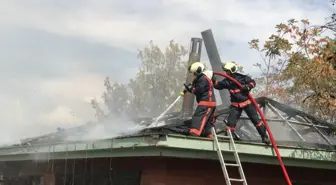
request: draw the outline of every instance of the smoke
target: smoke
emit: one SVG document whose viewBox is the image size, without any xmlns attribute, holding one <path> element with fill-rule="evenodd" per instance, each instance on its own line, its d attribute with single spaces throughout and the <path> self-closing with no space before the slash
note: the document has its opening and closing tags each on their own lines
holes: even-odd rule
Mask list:
<svg viewBox="0 0 336 185">
<path fill-rule="evenodd" d="M 54 126 L 34 124 L 27 123 L 26 125 L 15 123 L 17 122 L 10 122 L 8 123 L 4 123 L 2 126 L 0 133 L 1 134 L 0 139 L 0 146 L 8 146 L 16 144 L 20 144 L 22 139 L 31 138 L 50 133 L 57 131 L 54 127 Z"/>
<path fill-rule="evenodd" d="M 40 143 L 49 144 L 62 142 L 83 141 L 89 140 L 91 141 L 112 138 L 128 135 L 134 134 L 142 130 L 145 126 L 141 125 L 139 121 L 135 121 L 130 118 L 126 116 L 122 116 L 110 115 L 103 121 L 89 122 L 81 124 L 69 125 L 63 123 L 55 124 L 36 124 L 30 123 L 20 124 L 16 123 L 12 125 L 6 124 L 2 125 L 0 140 L 0 147 L 8 146 L 26 144 L 32 145 L 36 143 Z"/>
<path fill-rule="evenodd" d="M 123 117 L 119 117 L 109 116 L 108 118 L 103 121 L 95 123 L 88 125 L 87 126 L 82 133 L 76 134 L 72 132 L 68 133 L 65 137 L 65 140 L 70 141 L 76 141 L 93 140 L 97 140 L 113 138 L 127 135 L 131 135 L 137 133 L 143 129 L 145 128 L 145 127 L 134 121 L 124 116 Z"/>
</svg>

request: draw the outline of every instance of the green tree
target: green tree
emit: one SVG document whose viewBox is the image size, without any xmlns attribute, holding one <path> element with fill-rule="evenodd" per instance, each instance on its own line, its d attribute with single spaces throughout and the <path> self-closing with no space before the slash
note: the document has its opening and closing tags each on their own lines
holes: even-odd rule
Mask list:
<svg viewBox="0 0 336 185">
<path fill-rule="evenodd" d="M 151 41 L 148 46 L 141 50 L 139 50 L 138 57 L 141 61 L 141 66 L 135 78 L 131 79 L 128 84 L 120 84 L 116 82 L 111 82 L 108 77 L 105 79 L 104 84 L 106 89 L 102 97 L 106 106 L 108 107 L 109 113 L 107 114 L 116 114 L 120 115 L 124 113 L 133 115 L 134 116 L 157 116 L 165 110 L 177 97 L 182 89 L 186 74 L 187 62 L 183 58 L 187 55 L 187 50 L 182 46 L 172 40 L 163 51 Z M 93 100 L 92 105 L 95 109 L 98 115 L 102 115 L 101 108 L 97 106 L 97 102 Z"/>
<path fill-rule="evenodd" d="M 158 115 L 166 109 L 177 97 L 183 86 L 185 79 L 187 64 L 187 62 L 182 59 L 187 53 L 186 49 L 173 41 L 170 41 L 164 52 L 156 45 L 151 41 L 149 46 L 139 51 L 138 58 L 142 61 L 142 65 L 136 77 L 130 81 L 129 86 L 133 93 L 131 101 L 134 106 L 132 111 L 140 115 L 153 116 Z"/>
</svg>

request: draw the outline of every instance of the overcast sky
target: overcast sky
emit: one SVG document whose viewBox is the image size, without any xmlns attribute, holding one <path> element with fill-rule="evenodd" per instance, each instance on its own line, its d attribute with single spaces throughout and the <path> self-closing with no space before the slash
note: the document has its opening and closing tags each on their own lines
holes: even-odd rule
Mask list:
<svg viewBox="0 0 336 185">
<path fill-rule="evenodd" d="M 324 22 L 326 17 L 331 14 L 332 8 L 328 0 L 216 0 L 149 0 L 143 1 L 123 0 L 0 0 L 0 80 L 1 86 L 0 95 L 1 109 L 0 120 L 2 128 L 0 130 L 0 140 L 4 141 L 19 137 L 31 136 L 43 132 L 48 132 L 59 126 L 66 127 L 81 124 L 93 119 L 94 112 L 91 108 L 89 103 L 90 97 L 100 97 L 103 90 L 103 78 L 108 75 L 113 80 L 125 82 L 134 75 L 140 63 L 136 57 L 138 48 L 141 48 L 151 40 L 163 47 L 172 39 L 188 47 L 191 37 L 201 37 L 200 32 L 207 29 L 212 28 L 222 60 L 236 60 L 244 66 L 246 71 L 253 74 L 258 70 L 251 65 L 259 60 L 258 54 L 250 51 L 247 42 L 254 38 L 266 39 L 274 30 L 275 24 L 286 21 L 291 18 L 308 18 L 315 24 L 320 24 Z"/>
</svg>

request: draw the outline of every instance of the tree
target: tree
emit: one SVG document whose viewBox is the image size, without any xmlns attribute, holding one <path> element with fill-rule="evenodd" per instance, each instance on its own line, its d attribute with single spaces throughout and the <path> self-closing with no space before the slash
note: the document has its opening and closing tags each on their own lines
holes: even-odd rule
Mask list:
<svg viewBox="0 0 336 185">
<path fill-rule="evenodd" d="M 334 12 L 331 16 L 326 18 L 327 21 L 325 25 L 323 25 L 323 27 L 331 30 L 334 32 L 336 32 L 336 14 L 334 10 Z M 335 2 L 336 2 L 335 0 L 331 0 L 332 6 L 335 7 Z"/>
<path fill-rule="evenodd" d="M 92 108 L 94 108 L 96 112 L 95 117 L 100 121 L 101 121 L 110 115 L 116 116 L 117 115 L 124 116 L 125 111 L 126 111 L 130 104 L 128 100 L 130 96 L 126 85 L 115 82 L 111 83 L 111 80 L 107 76 L 104 80 L 104 85 L 106 89 L 102 96 L 103 101 L 108 110 L 108 113 L 104 113 L 103 109 L 100 106 L 98 102 L 95 98 L 91 100 L 91 104 Z"/>
<path fill-rule="evenodd" d="M 297 103 L 303 105 L 310 110 L 316 115 L 328 120 L 335 121 L 336 107 L 336 57 L 336 42 L 323 34 L 330 28 L 323 26 L 311 26 L 308 20 L 297 21 L 292 19 L 285 24 L 283 23 L 276 25 L 276 34 L 272 34 L 264 44 L 262 51 L 267 57 L 267 70 L 263 74 L 265 78 L 271 78 L 272 82 L 266 81 L 266 85 L 270 87 L 265 91 L 269 91 L 269 88 L 283 88 L 282 92 L 290 92 L 285 94 Z M 252 48 L 259 50 L 258 44 L 259 40 L 255 39 L 250 42 Z M 269 61 L 271 60 L 275 61 L 272 65 Z M 268 69 L 275 70 L 269 73 Z"/>
<path fill-rule="evenodd" d="M 129 114 L 133 116 L 157 116 L 165 110 L 177 97 L 183 86 L 185 79 L 187 65 L 187 61 L 182 60 L 187 55 L 187 50 L 182 46 L 176 43 L 172 40 L 165 49 L 165 51 L 163 51 L 151 41 L 150 44 L 143 49 L 139 50 L 138 57 L 141 61 L 141 66 L 135 78 L 130 80 L 128 84 L 121 84 L 114 82 L 112 84 L 108 77 L 105 79 L 104 84 L 106 89 L 102 97 L 106 106 L 107 106 L 110 114 Z M 91 103 L 96 112 L 101 112 L 98 108 L 96 101 Z"/>
<path fill-rule="evenodd" d="M 292 48 L 288 41 L 284 38 L 285 34 L 281 32 L 277 31 L 277 33 L 272 35 L 264 44 L 261 48 L 259 39 L 254 39 L 249 42 L 250 48 L 255 50 L 259 52 L 261 57 L 262 62 L 258 62 L 253 65 L 260 69 L 261 73 L 261 77 L 254 78 L 258 85 L 253 91 L 256 97 L 264 96 L 286 102 L 287 102 L 291 99 L 286 91 L 287 81 L 281 79 L 281 75 L 290 57 L 290 53 L 289 52 Z"/>
<path fill-rule="evenodd" d="M 96 110 L 95 116 L 99 121 L 104 119 L 105 115 L 104 111 L 100 108 L 99 104 L 95 98 L 91 100 L 91 104 L 92 108 Z"/>
<path fill-rule="evenodd" d="M 187 49 L 171 40 L 163 53 L 157 45 L 154 45 L 152 41 L 149 46 L 140 51 L 138 57 L 142 61 L 142 65 L 135 79 L 132 79 L 129 84 L 129 88 L 132 89 L 133 95 L 131 101 L 136 107 L 132 107 L 134 112 L 139 115 L 156 116 L 163 112 L 177 97 L 182 88 L 185 81 L 187 62 L 182 59 L 187 53 Z"/>
<path fill-rule="evenodd" d="M 104 85 L 106 89 L 102 96 L 104 102 L 108 109 L 110 113 L 122 114 L 123 113 L 128 109 L 130 102 L 128 101 L 130 97 L 130 93 L 128 89 L 127 85 L 121 84 L 114 82 L 112 86 L 110 79 L 107 76 L 104 81 Z"/>
</svg>

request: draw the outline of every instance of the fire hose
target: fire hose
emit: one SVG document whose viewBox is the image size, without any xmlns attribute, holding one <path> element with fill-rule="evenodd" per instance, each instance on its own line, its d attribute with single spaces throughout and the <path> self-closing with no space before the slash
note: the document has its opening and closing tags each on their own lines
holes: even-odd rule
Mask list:
<svg viewBox="0 0 336 185">
<path fill-rule="evenodd" d="M 281 167 L 286 180 L 288 185 L 292 185 L 291 181 L 289 177 L 286 169 L 283 162 L 279 151 L 273 136 L 269 126 L 263 113 L 259 107 L 257 103 L 251 94 L 249 93 L 248 95 L 250 99 L 254 105 L 258 112 L 261 117 L 261 118 L 264 123 L 269 136 L 275 152 L 277 156 L 277 159 Z M 214 72 L 215 75 L 218 75 L 227 78 L 233 82 L 240 87 L 242 87 L 242 85 L 236 80 L 230 76 L 223 72 Z"/>
</svg>

